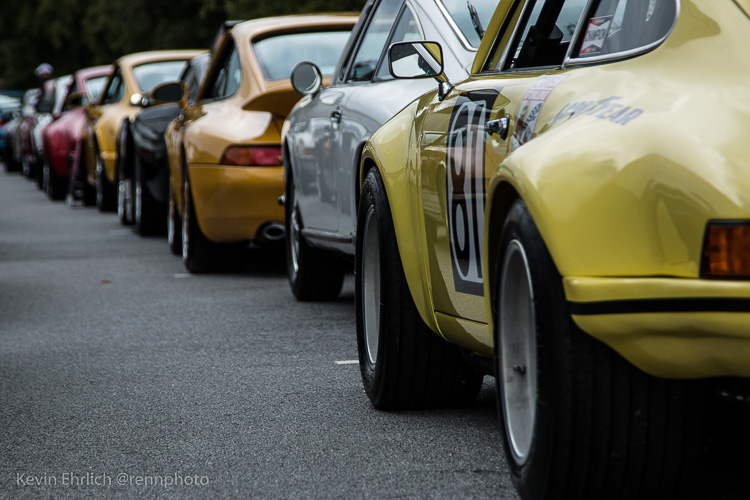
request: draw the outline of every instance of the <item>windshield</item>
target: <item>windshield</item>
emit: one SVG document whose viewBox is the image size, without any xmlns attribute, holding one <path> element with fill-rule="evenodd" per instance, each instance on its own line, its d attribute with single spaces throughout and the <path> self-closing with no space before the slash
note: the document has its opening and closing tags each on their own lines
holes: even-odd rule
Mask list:
<svg viewBox="0 0 750 500">
<path fill-rule="evenodd" d="M 141 91 L 148 92 L 161 83 L 172 81 L 177 81 L 183 71 L 187 61 L 183 60 L 177 61 L 164 61 L 139 65 L 133 68 L 133 74 Z"/>
<path fill-rule="evenodd" d="M 436 0 L 442 4 L 463 35 L 472 47 L 477 48 L 481 40 L 472 22 L 470 11 L 465 0 Z M 493 14 L 498 4 L 498 0 L 469 0 L 477 11 L 479 20 L 483 29 L 486 30 Z"/>
<path fill-rule="evenodd" d="M 318 66 L 323 76 L 329 76 L 333 74 L 341 52 L 350 35 L 350 31 L 338 31 L 334 32 L 302 33 L 277 36 L 261 40 L 253 44 L 254 50 L 266 80 L 280 80 L 290 78 L 292 69 L 299 63 L 305 61 L 311 62 Z"/>
</svg>

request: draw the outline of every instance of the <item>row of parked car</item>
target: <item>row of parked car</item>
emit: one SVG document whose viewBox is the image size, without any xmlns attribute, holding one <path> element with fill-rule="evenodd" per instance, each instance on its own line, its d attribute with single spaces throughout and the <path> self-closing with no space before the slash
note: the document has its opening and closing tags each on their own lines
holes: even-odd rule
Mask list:
<svg viewBox="0 0 750 500">
<path fill-rule="evenodd" d="M 11 157 L 25 166 L 43 158 L 40 181 L 52 198 L 67 194 L 111 211 L 142 235 L 166 232 L 169 245 L 192 273 L 212 270 L 226 247 L 237 244 L 284 245 L 291 291 L 298 300 L 326 300 L 339 295 L 344 275 L 354 269 L 359 360 L 365 391 L 376 408 L 386 410 L 465 405 L 476 399 L 484 375 L 495 375 L 507 463 L 522 498 L 688 498 L 706 447 L 706 409 L 714 392 L 736 402 L 750 399 L 750 223 L 749 146 L 743 135 L 750 125 L 746 91 L 750 6 L 741 0 L 399 0 L 371 0 L 360 14 L 285 17 L 226 23 L 212 51 L 149 52 L 121 57 L 102 86 L 103 67 L 74 74 L 68 97 L 53 106 L 51 130 L 59 109 L 86 116 L 66 153 L 45 146 L 43 154 Z"/>
</svg>

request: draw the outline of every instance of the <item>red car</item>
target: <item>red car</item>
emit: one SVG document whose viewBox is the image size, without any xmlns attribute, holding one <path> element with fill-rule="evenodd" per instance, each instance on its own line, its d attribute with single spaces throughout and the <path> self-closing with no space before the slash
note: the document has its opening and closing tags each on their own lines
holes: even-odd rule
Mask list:
<svg viewBox="0 0 750 500">
<path fill-rule="evenodd" d="M 79 70 L 74 75 L 65 99 L 53 111 L 53 121 L 42 130 L 42 139 L 44 154 L 43 188 L 51 199 L 63 199 L 69 191 L 69 184 L 76 191 L 75 182 L 71 183 L 70 179 L 82 169 L 81 163 L 84 146 L 82 142 L 85 136 L 84 129 L 86 122 L 85 103 L 96 100 L 103 88 L 107 78 L 112 70 L 112 66 L 99 66 Z M 84 192 L 82 198 L 87 201 Z"/>
</svg>

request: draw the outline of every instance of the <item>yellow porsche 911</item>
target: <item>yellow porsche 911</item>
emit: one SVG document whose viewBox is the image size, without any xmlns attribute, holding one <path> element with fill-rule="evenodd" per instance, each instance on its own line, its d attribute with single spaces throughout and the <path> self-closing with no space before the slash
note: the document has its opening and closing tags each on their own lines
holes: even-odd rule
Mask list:
<svg viewBox="0 0 750 500">
<path fill-rule="evenodd" d="M 400 78 L 436 77 L 436 90 L 419 98 L 379 129 L 364 148 L 357 226 L 356 294 L 359 359 L 366 392 L 375 407 L 383 409 L 466 404 L 476 397 L 483 373 L 495 375 L 507 460 L 515 485 L 524 499 L 689 498 L 703 445 L 708 388 L 733 400 L 747 400 L 750 390 L 750 146 L 745 134 L 750 128 L 750 1 L 738 0 L 501 0 L 483 39 L 468 80 L 449 83 L 442 72 L 441 47 L 433 42 L 403 42 L 390 47 L 391 73 Z"/>
<path fill-rule="evenodd" d="M 357 17 L 351 14 L 294 16 L 260 19 L 237 24 L 222 35 L 194 104 L 186 105 L 181 116 L 168 126 L 165 136 L 170 169 L 170 189 L 168 233 L 172 250 L 179 253 L 180 245 L 185 266 L 191 272 L 207 271 L 216 266 L 216 252 L 222 244 L 251 242 L 265 244 L 281 242 L 284 237 L 284 211 L 278 200 L 284 192 L 283 170 L 281 164 L 281 130 L 286 116 L 301 96 L 291 87 L 290 76 L 293 68 L 302 61 L 313 61 L 322 69 L 324 76 L 330 76 Z"/>
<path fill-rule="evenodd" d="M 120 220 L 124 223 L 132 223 L 132 215 L 125 210 L 127 198 L 132 198 L 132 185 L 124 180 L 131 177 L 129 171 L 132 158 L 127 158 L 128 141 L 132 141 L 130 130 L 130 123 L 144 106 L 149 104 L 147 96 L 152 89 L 163 82 L 176 80 L 188 60 L 202 52 L 197 50 L 167 50 L 136 53 L 121 57 L 114 64 L 114 69 L 99 100 L 87 108 L 90 125 L 86 158 L 89 184 L 96 187 L 96 205 L 101 210 L 111 210 L 117 207 Z"/>
</svg>

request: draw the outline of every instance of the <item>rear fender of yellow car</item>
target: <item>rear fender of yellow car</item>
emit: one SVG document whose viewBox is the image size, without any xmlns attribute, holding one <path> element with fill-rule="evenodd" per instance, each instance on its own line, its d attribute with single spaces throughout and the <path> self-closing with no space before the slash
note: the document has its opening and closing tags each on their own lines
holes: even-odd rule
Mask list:
<svg viewBox="0 0 750 500">
<path fill-rule="evenodd" d="M 750 146 L 743 135 L 750 127 L 750 98 L 745 75 L 750 59 L 744 49 L 750 41 L 749 21 L 733 3 L 682 2 L 681 20 L 668 40 L 653 52 L 631 59 L 589 68 L 572 69 L 543 106 L 534 139 L 518 148 L 495 170 L 488 188 L 485 261 L 486 275 L 493 279 L 498 240 L 509 202 L 515 195 L 523 198 L 563 278 L 568 299 L 578 301 L 671 299 L 675 286 L 664 286 L 659 279 L 680 283 L 689 297 L 750 298 L 748 283 L 700 280 L 700 266 L 706 225 L 709 220 L 750 220 Z M 623 317 L 573 317 L 585 331 L 604 340 L 639 367 L 655 375 L 678 377 L 741 374 L 739 357 L 749 354 L 735 341 L 749 335 L 737 315 L 693 314 L 693 328 L 680 329 L 678 318 L 667 313 Z M 614 108 L 589 107 L 606 99 L 639 112 L 624 124 L 612 120 Z M 692 338 L 717 336 L 713 345 L 686 341 L 680 332 Z M 493 281 L 488 279 L 485 288 L 488 308 L 492 300 Z M 717 360 L 724 360 L 730 371 L 717 370 Z M 713 351 L 705 350 L 712 345 L 722 346 Z"/>
</svg>

